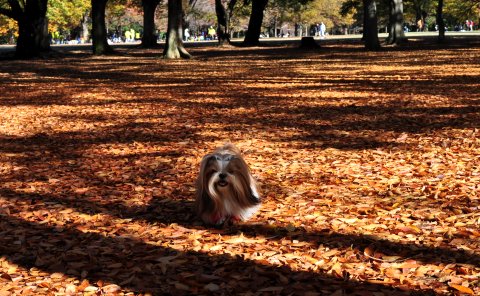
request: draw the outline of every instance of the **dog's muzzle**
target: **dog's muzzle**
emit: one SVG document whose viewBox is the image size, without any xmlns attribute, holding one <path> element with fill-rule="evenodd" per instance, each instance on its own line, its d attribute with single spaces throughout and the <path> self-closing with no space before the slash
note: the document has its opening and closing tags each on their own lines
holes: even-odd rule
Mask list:
<svg viewBox="0 0 480 296">
<path fill-rule="evenodd" d="M 223 187 L 227 186 L 228 184 L 227 179 L 226 181 L 227 175 L 228 174 L 220 173 L 219 175 L 219 179 L 220 179 L 217 183 L 218 186 Z"/>
</svg>

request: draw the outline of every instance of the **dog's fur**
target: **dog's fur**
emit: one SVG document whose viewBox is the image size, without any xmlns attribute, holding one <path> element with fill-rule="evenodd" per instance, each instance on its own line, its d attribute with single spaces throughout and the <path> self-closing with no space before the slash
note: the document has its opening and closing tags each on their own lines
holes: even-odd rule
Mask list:
<svg viewBox="0 0 480 296">
<path fill-rule="evenodd" d="M 260 206 L 260 199 L 257 185 L 252 175 L 248 166 L 241 155 L 239 150 L 232 144 L 229 143 L 217 149 L 212 153 L 205 156 L 202 160 L 200 166 L 200 172 L 197 181 L 196 208 L 198 216 L 207 224 L 212 225 L 221 225 L 228 221 L 243 221 L 247 220 L 257 211 Z"/>
</svg>

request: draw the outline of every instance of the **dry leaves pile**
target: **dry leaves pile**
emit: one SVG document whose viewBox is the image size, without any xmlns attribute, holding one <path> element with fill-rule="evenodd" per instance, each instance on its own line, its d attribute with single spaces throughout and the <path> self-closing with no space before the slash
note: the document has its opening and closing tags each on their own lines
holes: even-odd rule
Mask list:
<svg viewBox="0 0 480 296">
<path fill-rule="evenodd" d="M 0 71 L 0 295 L 120 295 L 124 294 L 287 295 L 461 295 L 480 295 L 480 47 L 448 46 L 442 49 L 416 48 L 368 53 L 359 45 L 329 45 L 318 51 L 307 52 L 287 47 L 244 49 L 191 48 L 196 59 L 185 61 L 163 61 L 158 52 L 124 48 L 118 56 L 96 57 L 80 52 L 57 59 L 1 62 Z M 260 213 L 249 222 L 222 229 L 204 228 L 191 212 L 200 157 L 225 141 L 231 141 L 241 148 L 262 188 L 264 202 Z"/>
</svg>

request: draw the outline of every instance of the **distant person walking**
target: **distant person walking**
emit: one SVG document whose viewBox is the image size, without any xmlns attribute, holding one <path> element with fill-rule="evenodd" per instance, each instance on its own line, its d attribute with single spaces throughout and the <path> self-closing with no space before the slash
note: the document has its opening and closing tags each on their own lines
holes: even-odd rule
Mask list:
<svg viewBox="0 0 480 296">
<path fill-rule="evenodd" d="M 189 29 L 187 28 L 185 28 L 184 33 L 184 41 L 188 41 L 190 37 Z"/>
<path fill-rule="evenodd" d="M 322 22 L 321 21 L 320 28 L 320 36 L 323 40 L 325 38 L 326 32 L 326 27 L 324 23 Z"/>
<path fill-rule="evenodd" d="M 125 31 L 124 36 L 125 34 L 125 42 L 130 42 L 131 40 L 131 34 L 130 30 L 126 30 L 128 31 Z"/>
<path fill-rule="evenodd" d="M 474 23 L 473 19 L 472 21 L 471 19 L 469 22 L 469 27 L 470 31 L 473 31 Z"/>
<path fill-rule="evenodd" d="M 208 35 L 207 39 L 210 40 L 215 40 L 216 32 L 214 28 L 212 27 L 214 26 L 210 26 L 208 29 Z"/>
<path fill-rule="evenodd" d="M 424 26 L 422 18 L 421 20 L 420 18 L 417 22 L 417 32 L 423 32 Z"/>
<path fill-rule="evenodd" d="M 472 20 L 466 20 L 465 25 L 465 31 L 473 31 L 474 25 L 474 21 Z"/>
</svg>

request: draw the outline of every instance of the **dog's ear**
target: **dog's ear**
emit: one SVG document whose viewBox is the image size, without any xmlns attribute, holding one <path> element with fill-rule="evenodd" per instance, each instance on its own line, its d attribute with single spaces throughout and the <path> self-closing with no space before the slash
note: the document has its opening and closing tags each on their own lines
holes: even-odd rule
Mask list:
<svg viewBox="0 0 480 296">
<path fill-rule="evenodd" d="M 259 204 L 260 200 L 260 196 L 258 191 L 258 186 L 252 175 L 250 175 L 249 178 L 250 179 L 249 182 L 250 191 L 253 199 L 257 201 Z"/>
<path fill-rule="evenodd" d="M 195 208 L 196 212 L 199 217 L 202 217 L 204 213 L 208 212 L 208 213 L 212 212 L 213 204 L 213 202 L 206 191 L 207 190 L 201 190 L 203 191 L 198 191 L 197 194 L 195 202 Z"/>
<path fill-rule="evenodd" d="M 214 157 L 212 154 L 208 154 L 202 158 L 200 165 L 200 169 L 197 180 L 197 189 L 198 189 L 205 186 L 206 173 L 206 169 L 208 165 L 210 160 Z"/>
<path fill-rule="evenodd" d="M 200 164 L 200 168 L 196 182 L 197 193 L 198 192 L 204 191 L 205 187 L 206 177 L 206 168 L 212 156 L 213 155 L 209 154 L 205 156 L 204 156 Z"/>
<path fill-rule="evenodd" d="M 215 156 L 212 154 L 208 154 L 204 156 L 200 164 L 200 170 L 196 182 L 196 196 L 195 205 L 198 216 L 207 211 L 211 210 L 212 205 L 212 201 L 208 194 L 208 182 L 206 174 L 207 167 L 209 163 Z"/>
</svg>

